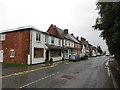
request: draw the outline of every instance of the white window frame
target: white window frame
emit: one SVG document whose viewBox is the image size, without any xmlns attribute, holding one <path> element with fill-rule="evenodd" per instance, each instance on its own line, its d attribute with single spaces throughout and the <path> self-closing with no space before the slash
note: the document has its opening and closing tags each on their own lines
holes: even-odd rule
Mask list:
<svg viewBox="0 0 120 90">
<path fill-rule="evenodd" d="M 49 39 L 49 36 L 47 35 L 45 35 L 45 43 L 48 43 Z"/>
<path fill-rule="evenodd" d="M 10 52 L 10 57 L 15 57 L 15 53 L 14 49 L 11 49 Z M 12 51 L 12 55 L 11 53 Z"/>
<path fill-rule="evenodd" d="M 65 46 L 67 46 L 67 40 L 65 40 Z"/>
<path fill-rule="evenodd" d="M 70 40 L 69 42 L 69 47 L 70 45 Z"/>
<path fill-rule="evenodd" d="M 55 43 L 55 38 L 53 37 L 51 37 L 51 44 L 53 44 Z M 53 43 L 52 42 L 53 40 Z"/>
<path fill-rule="evenodd" d="M 5 40 L 5 34 L 1 34 L 0 37 L 1 35 L 0 40 L 3 41 Z"/>
<path fill-rule="evenodd" d="M 59 46 L 61 46 L 61 41 L 60 38 L 58 44 L 59 42 Z"/>
<path fill-rule="evenodd" d="M 37 42 L 41 42 L 41 33 L 36 32 L 36 40 Z"/>
</svg>

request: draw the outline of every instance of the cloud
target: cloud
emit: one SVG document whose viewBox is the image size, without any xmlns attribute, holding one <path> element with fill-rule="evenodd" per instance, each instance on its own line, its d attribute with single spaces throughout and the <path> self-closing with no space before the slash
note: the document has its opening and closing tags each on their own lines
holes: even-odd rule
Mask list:
<svg viewBox="0 0 120 90">
<path fill-rule="evenodd" d="M 28 25 L 32 25 L 37 28 L 38 28 L 43 31 L 47 31 L 48 27 L 49 29 L 50 24 L 54 24 L 63 29 L 68 28 L 70 33 L 74 33 L 76 35 L 86 37 L 91 43 L 92 44 L 97 45 L 101 45 L 105 50 L 106 48 L 106 46 L 103 40 L 99 36 L 100 33 L 96 31 L 93 30 L 92 26 L 95 22 L 96 17 L 98 12 L 94 9 L 96 8 L 95 2 L 98 0 L 1 0 L 0 3 L 0 9 L 1 13 L 0 20 L 0 26 L 1 24 L 0 30 L 2 30 L 19 27 Z"/>
</svg>

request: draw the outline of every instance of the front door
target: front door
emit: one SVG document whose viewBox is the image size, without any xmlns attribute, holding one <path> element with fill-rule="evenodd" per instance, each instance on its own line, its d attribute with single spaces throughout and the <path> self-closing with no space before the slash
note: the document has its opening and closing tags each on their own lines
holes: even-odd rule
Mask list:
<svg viewBox="0 0 120 90">
<path fill-rule="evenodd" d="M 46 61 L 49 61 L 49 50 L 47 50 L 46 53 Z"/>
<path fill-rule="evenodd" d="M 3 50 L 0 50 L 0 62 L 3 62 Z"/>
</svg>

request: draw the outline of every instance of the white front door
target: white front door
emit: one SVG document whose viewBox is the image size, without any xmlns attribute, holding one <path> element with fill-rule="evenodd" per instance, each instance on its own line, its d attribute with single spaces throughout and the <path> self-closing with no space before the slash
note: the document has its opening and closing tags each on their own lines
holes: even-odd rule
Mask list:
<svg viewBox="0 0 120 90">
<path fill-rule="evenodd" d="M 0 62 L 3 62 L 3 50 L 0 50 Z"/>
</svg>

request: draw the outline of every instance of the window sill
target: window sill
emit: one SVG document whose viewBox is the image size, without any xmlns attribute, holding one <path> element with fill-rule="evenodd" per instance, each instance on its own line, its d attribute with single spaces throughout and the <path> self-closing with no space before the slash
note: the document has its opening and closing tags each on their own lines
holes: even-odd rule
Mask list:
<svg viewBox="0 0 120 90">
<path fill-rule="evenodd" d="M 14 56 L 10 56 L 10 58 L 14 58 Z"/>
<path fill-rule="evenodd" d="M 53 43 L 51 43 L 51 45 L 56 45 Z"/>
<path fill-rule="evenodd" d="M 34 59 L 41 58 L 45 58 L 43 57 L 34 57 Z"/>
<path fill-rule="evenodd" d="M 60 56 L 50 56 L 53 58 L 62 57 Z"/>
<path fill-rule="evenodd" d="M 45 44 L 48 44 L 48 42 L 45 42 Z"/>
<path fill-rule="evenodd" d="M 36 43 L 41 43 L 41 41 L 36 41 Z"/>
</svg>

